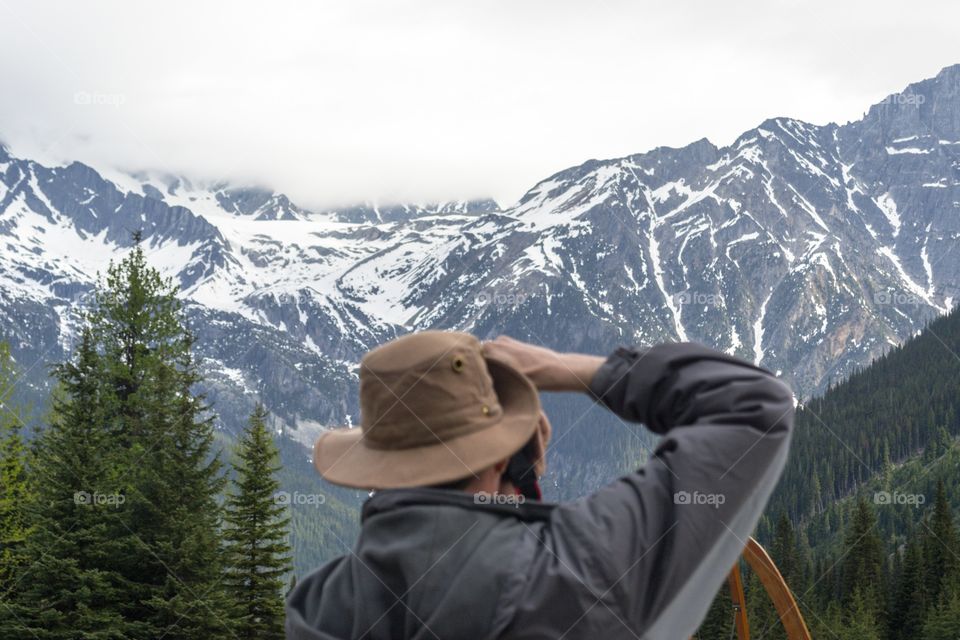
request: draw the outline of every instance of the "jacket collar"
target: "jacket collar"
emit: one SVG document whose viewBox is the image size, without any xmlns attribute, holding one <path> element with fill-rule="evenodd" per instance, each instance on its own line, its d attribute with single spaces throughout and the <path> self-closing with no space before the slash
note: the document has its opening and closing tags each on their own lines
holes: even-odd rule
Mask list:
<svg viewBox="0 0 960 640">
<path fill-rule="evenodd" d="M 475 495 L 455 490 L 422 488 L 394 489 L 378 491 L 364 503 L 361 516 L 361 523 L 378 514 L 406 507 L 425 506 L 453 506 L 471 510 L 497 514 L 504 517 L 511 517 L 526 521 L 548 520 L 557 504 L 553 503 L 526 500 L 522 503 L 503 503 L 478 501 Z"/>
</svg>

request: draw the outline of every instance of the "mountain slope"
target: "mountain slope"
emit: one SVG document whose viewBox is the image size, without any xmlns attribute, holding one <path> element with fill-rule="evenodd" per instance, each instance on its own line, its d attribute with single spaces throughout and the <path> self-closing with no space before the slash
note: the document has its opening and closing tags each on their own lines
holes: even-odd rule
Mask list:
<svg viewBox="0 0 960 640">
<path fill-rule="evenodd" d="M 239 428 L 256 397 L 263 397 L 283 438 L 308 446 L 321 429 L 357 421 L 355 364 L 365 350 L 400 333 L 424 328 L 457 328 L 487 336 L 501 332 L 564 349 L 605 352 L 618 342 L 696 340 L 758 362 L 790 380 L 799 398 L 810 397 L 917 332 L 928 320 L 949 310 L 959 297 L 960 265 L 960 66 L 953 66 L 875 105 L 857 122 L 819 126 L 787 118 L 769 119 L 723 148 L 702 139 L 680 149 L 660 148 L 618 159 L 592 160 L 537 183 L 515 205 L 501 210 L 491 201 L 385 206 L 365 204 L 341 210 L 311 211 L 266 188 L 204 183 L 156 172 L 129 174 L 82 165 L 45 166 L 0 147 L 0 338 L 9 339 L 24 375 L 20 390 L 28 399 L 43 400 L 48 389 L 47 364 L 65 358 L 96 274 L 131 246 L 133 231 L 141 231 L 150 262 L 181 284 L 209 387 L 227 433 Z M 641 458 L 651 440 L 575 402 L 550 398 L 547 407 L 561 419 L 551 480 L 557 495 L 568 496 L 588 489 Z"/>
<path fill-rule="evenodd" d="M 943 440 L 960 436 L 960 307 L 932 322 L 919 334 L 798 409 L 791 457 L 769 507 L 771 513 L 786 512 L 796 521 L 815 519 L 832 504 L 850 495 L 865 483 L 892 471 L 893 466 L 912 460 L 931 447 L 945 446 Z"/>
</svg>

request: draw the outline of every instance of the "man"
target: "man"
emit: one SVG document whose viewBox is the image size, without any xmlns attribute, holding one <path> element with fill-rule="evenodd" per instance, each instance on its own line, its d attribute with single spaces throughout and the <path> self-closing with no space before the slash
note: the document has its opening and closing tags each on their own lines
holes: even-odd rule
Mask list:
<svg viewBox="0 0 960 640">
<path fill-rule="evenodd" d="M 788 388 L 766 371 L 733 357 L 691 343 L 663 344 L 646 349 L 617 349 L 608 358 L 560 353 L 503 337 L 483 344 L 466 333 L 426 332 L 403 337 L 367 353 L 360 366 L 361 428 L 328 431 L 316 443 L 314 461 L 320 473 L 335 484 L 378 490 L 363 506 L 361 534 L 353 553 L 334 560 L 298 583 L 287 604 L 287 636 L 294 639 L 389 638 L 601 638 L 686 639 L 694 632 L 757 522 L 784 465 L 793 425 L 793 400 Z M 585 392 L 625 420 L 641 422 L 663 437 L 646 466 L 569 505 L 516 498 L 516 484 L 529 474 L 510 472 L 515 455 L 540 470 L 549 426 L 539 407 L 538 390 Z"/>
</svg>

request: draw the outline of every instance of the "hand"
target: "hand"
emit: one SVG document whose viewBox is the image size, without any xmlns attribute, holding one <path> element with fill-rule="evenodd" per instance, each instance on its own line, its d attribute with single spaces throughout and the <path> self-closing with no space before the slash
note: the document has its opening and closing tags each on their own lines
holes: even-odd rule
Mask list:
<svg viewBox="0 0 960 640">
<path fill-rule="evenodd" d="M 597 370 L 604 361 L 602 357 L 571 353 L 560 353 L 547 348 L 519 341 L 507 336 L 498 336 L 495 340 L 483 342 L 484 352 L 512 363 L 518 370 L 529 378 L 538 389 L 548 391 L 588 391 L 590 382 Z"/>
</svg>

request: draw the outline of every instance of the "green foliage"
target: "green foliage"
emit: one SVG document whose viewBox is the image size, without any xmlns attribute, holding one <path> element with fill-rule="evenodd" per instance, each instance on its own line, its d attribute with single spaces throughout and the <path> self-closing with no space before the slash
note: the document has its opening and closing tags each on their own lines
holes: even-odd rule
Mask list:
<svg viewBox="0 0 960 640">
<path fill-rule="evenodd" d="M 955 528 L 951 511 L 947 498 L 945 484 L 941 478 L 937 484 L 933 510 L 928 522 L 922 521 L 925 545 L 924 552 L 926 566 L 938 569 L 927 573 L 926 590 L 932 603 L 937 603 L 950 585 L 955 587 L 960 569 L 957 554 L 960 550 L 960 541 Z"/>
<path fill-rule="evenodd" d="M 201 397 L 192 391 L 201 379 L 191 354 L 193 335 L 186 329 L 175 286 L 146 264 L 142 248 L 138 245 L 127 258 L 109 268 L 104 285 L 99 286 L 90 323 L 102 358 L 107 412 L 114 446 L 121 450 L 130 486 L 122 512 L 124 524 L 141 543 L 122 568 L 128 587 L 126 616 L 169 638 L 226 637 L 230 629 L 224 615 L 228 602 L 222 584 L 224 559 L 219 537 L 222 513 L 217 497 L 225 483 L 218 455 L 213 450 L 213 418 Z"/>
<path fill-rule="evenodd" d="M 0 341 L 0 597 L 11 590 L 20 573 L 22 561 L 22 548 L 28 533 L 25 508 L 29 493 L 26 475 L 27 453 L 21 434 L 22 420 L 21 411 L 10 402 L 17 376 L 8 345 Z"/>
<path fill-rule="evenodd" d="M 955 441 L 960 432 L 960 369 L 954 354 L 960 352 L 960 310 L 955 310 L 912 339 L 800 408 L 788 467 L 756 532 L 792 588 L 814 638 L 876 638 L 886 640 L 921 640 L 959 637 L 960 539 L 954 520 L 960 494 L 951 489 L 960 485 L 960 450 Z M 752 636 L 775 637 L 780 632 L 764 592 L 748 577 L 747 594 Z"/>
<path fill-rule="evenodd" d="M 186 328 L 174 285 L 148 266 L 139 245 L 124 260 L 110 266 L 105 281 L 98 284 L 95 309 L 89 314 L 75 357 L 54 371 L 60 386 L 50 423 L 36 438 L 35 465 L 28 477 L 37 494 L 28 517 L 35 530 L 26 543 L 31 568 L 27 587 L 16 594 L 23 613 L 21 634 L 47 638 L 229 638 L 229 601 L 222 583 L 225 571 L 220 495 L 226 481 L 214 442 L 211 412 L 194 390 L 200 378 L 192 358 L 193 337 Z"/>
<path fill-rule="evenodd" d="M 769 553 L 777 559 L 778 569 L 788 584 L 793 584 L 799 580 L 801 576 L 800 551 L 797 546 L 797 542 L 793 526 L 784 511 L 777 521 L 774 538 Z"/>
<path fill-rule="evenodd" d="M 842 566 L 842 591 L 845 601 L 858 593 L 863 601 L 857 604 L 871 608 L 874 614 L 879 610 L 878 599 L 883 593 L 882 552 L 881 543 L 875 531 L 876 520 L 872 508 L 864 496 L 860 495 L 857 499 L 852 520 L 846 535 L 844 544 L 845 554 Z"/>
<path fill-rule="evenodd" d="M 955 640 L 960 637 L 960 594 L 953 590 L 931 613 L 922 627 L 922 635 L 925 640 Z"/>
<path fill-rule="evenodd" d="M 698 640 L 728 640 L 734 624 L 734 613 L 727 585 L 723 586 L 718 592 L 711 605 L 704 620 L 694 637 Z"/>
<path fill-rule="evenodd" d="M 237 473 L 226 506 L 226 533 L 229 568 L 225 582 L 234 606 L 234 633 L 237 638 L 255 640 L 283 639 L 283 589 L 286 575 L 291 571 L 287 530 L 289 522 L 286 505 L 290 501 L 278 499 L 280 486 L 275 476 L 280 468 L 278 451 L 266 426 L 268 415 L 262 405 L 257 405 L 246 431 L 240 439 L 235 452 Z"/>
<path fill-rule="evenodd" d="M 17 381 L 17 373 L 8 345 L 0 341 L 0 638 L 12 637 L 22 625 L 23 611 L 13 598 L 27 572 L 25 547 L 31 531 L 27 515 L 27 503 L 31 497 L 27 476 L 28 455 L 21 433 L 23 424 L 22 411 L 12 403 L 13 390 Z"/>
<path fill-rule="evenodd" d="M 138 543 L 124 522 L 119 502 L 125 491 L 119 456 L 104 425 L 107 418 L 102 400 L 101 361 L 95 351 L 89 329 L 83 335 L 75 361 L 60 366 L 56 373 L 61 388 L 54 400 L 52 420 L 35 441 L 33 463 L 29 477 L 35 495 L 27 510 L 32 529 L 25 546 L 25 557 L 30 561 L 15 593 L 20 612 L 13 637 L 117 639 L 137 636 L 140 627 L 124 619 L 123 604 L 127 596 L 123 565 Z M 103 498 L 112 497 L 110 504 Z"/>
<path fill-rule="evenodd" d="M 841 640 L 882 640 L 880 625 L 876 616 L 876 603 L 870 595 L 864 595 L 858 587 L 851 593 L 850 602 L 841 619 L 840 624 L 836 626 L 834 635 Z"/>
<path fill-rule="evenodd" d="M 928 573 L 920 542 L 916 535 L 910 535 L 902 554 L 902 565 L 896 577 L 896 582 L 891 594 L 888 636 L 891 640 L 908 640 L 915 637 L 917 629 L 922 628 L 929 606 L 929 598 L 925 581 Z M 896 553 L 899 559 L 902 553 Z"/>
<path fill-rule="evenodd" d="M 767 595 L 757 575 L 750 571 L 744 573 L 746 606 L 751 633 L 751 637 L 766 638 L 773 640 L 785 640 L 785 635 L 783 628 L 773 604 Z"/>
<path fill-rule="evenodd" d="M 798 408 L 796 428 L 786 469 L 770 502 L 769 513 L 786 512 L 795 523 L 817 516 L 829 504 L 854 494 L 859 486 L 904 461 L 926 452 L 928 460 L 939 458 L 960 432 L 960 373 L 955 354 L 960 352 L 960 310 L 959 306 L 949 314 L 932 322 L 927 329 L 874 361 L 869 367 L 855 372 L 845 381 L 830 388 L 823 396 L 811 399 Z M 811 544 L 818 545 L 820 535 L 831 535 L 835 529 L 809 531 Z M 771 531 L 760 531 L 762 538 L 769 538 Z"/>
<path fill-rule="evenodd" d="M 289 494 L 310 495 L 322 495 L 325 499 L 320 503 L 306 504 L 292 500 L 290 507 L 290 538 L 296 576 L 301 578 L 338 555 L 349 553 L 352 549 L 359 531 L 359 510 L 355 505 L 368 496 L 366 492 L 335 487 L 321 479 L 309 459 L 305 456 L 301 445 L 290 440 L 282 439 L 277 442 L 284 465 L 277 475 L 281 485 Z"/>
</svg>

